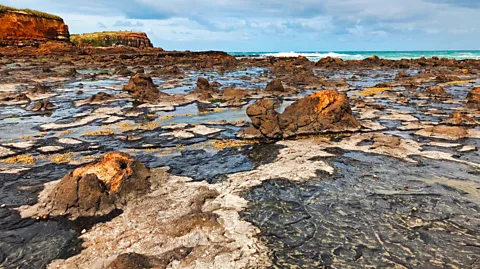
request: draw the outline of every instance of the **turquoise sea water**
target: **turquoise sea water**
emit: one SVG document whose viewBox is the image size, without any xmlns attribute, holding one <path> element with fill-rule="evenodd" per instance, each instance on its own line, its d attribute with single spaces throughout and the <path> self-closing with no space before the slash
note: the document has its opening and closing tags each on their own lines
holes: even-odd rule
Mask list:
<svg viewBox="0 0 480 269">
<path fill-rule="evenodd" d="M 328 56 L 333 57 L 341 58 L 345 60 L 360 60 L 375 55 L 381 58 L 394 60 L 403 59 L 414 59 L 423 57 L 428 58 L 435 56 L 442 58 L 467 59 L 480 59 L 480 50 L 474 50 L 472 51 L 355 51 L 333 52 L 316 52 L 312 51 L 308 52 L 265 52 L 229 52 L 230 55 L 237 56 L 262 57 L 274 56 L 272 57 L 296 57 L 301 55 L 306 57 L 313 61 L 317 61 Z"/>
</svg>

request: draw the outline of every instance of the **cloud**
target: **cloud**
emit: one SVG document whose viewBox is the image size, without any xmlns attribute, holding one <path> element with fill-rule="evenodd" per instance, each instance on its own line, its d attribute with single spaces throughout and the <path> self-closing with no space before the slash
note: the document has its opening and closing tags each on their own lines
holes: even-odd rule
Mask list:
<svg viewBox="0 0 480 269">
<path fill-rule="evenodd" d="M 112 25 L 115 27 L 141 27 L 145 25 L 139 21 L 135 22 L 137 23 L 132 23 L 132 21 L 126 20 L 118 20 Z"/>
<path fill-rule="evenodd" d="M 480 1 L 476 0 L 427 0 L 434 3 L 443 3 L 455 6 L 457 6 L 469 8 L 473 8 L 480 9 Z"/>
<path fill-rule="evenodd" d="M 97 25 L 98 27 L 103 29 L 107 28 L 107 26 L 101 22 L 98 22 Z"/>
<path fill-rule="evenodd" d="M 288 0 L 183 0 L 169 1 L 147 0 L 85 0 L 80 3 L 76 0 L 55 1 L 51 0 L 4 0 L 5 4 L 36 9 L 61 15 L 74 32 L 90 32 L 107 28 L 122 31 L 125 27 L 147 29 L 155 44 L 162 46 L 166 44 L 183 48 L 226 49 L 254 47 L 259 51 L 267 48 L 293 50 L 297 48 L 317 50 L 362 49 L 394 49 L 428 48 L 435 49 L 444 48 L 473 49 L 480 41 L 480 31 L 479 0 L 388 0 Z"/>
</svg>

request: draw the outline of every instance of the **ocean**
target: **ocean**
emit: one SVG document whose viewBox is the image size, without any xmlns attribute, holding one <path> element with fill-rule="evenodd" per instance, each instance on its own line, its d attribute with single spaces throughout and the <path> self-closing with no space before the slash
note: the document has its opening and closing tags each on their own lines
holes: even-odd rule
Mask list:
<svg viewBox="0 0 480 269">
<path fill-rule="evenodd" d="M 367 58 L 374 55 L 384 59 L 398 60 L 401 59 L 415 59 L 423 57 L 428 58 L 435 56 L 442 58 L 450 58 L 462 60 L 463 59 L 480 59 L 480 50 L 471 50 L 467 51 L 353 51 L 331 52 L 312 52 L 314 51 L 296 52 L 293 51 L 289 52 L 229 52 L 230 55 L 237 56 L 262 57 L 267 57 L 271 56 L 276 57 L 293 57 L 304 56 L 313 61 L 317 61 L 322 58 L 330 56 L 331 57 L 341 58 L 345 60 L 359 60 Z"/>
</svg>

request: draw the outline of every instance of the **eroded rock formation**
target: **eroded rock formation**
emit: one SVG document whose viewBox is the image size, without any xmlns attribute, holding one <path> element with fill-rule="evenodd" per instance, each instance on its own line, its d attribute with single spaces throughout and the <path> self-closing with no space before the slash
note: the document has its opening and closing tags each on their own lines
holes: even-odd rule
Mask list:
<svg viewBox="0 0 480 269">
<path fill-rule="evenodd" d="M 48 214 L 53 216 L 60 215 L 69 215 L 73 218 L 81 216 L 95 216 L 107 214 L 125 204 L 139 192 L 145 191 L 149 187 L 149 183 L 148 179 L 150 175 L 149 169 L 144 165 L 137 161 L 127 154 L 118 152 L 112 152 L 104 155 L 101 161 L 75 169 L 74 171 L 66 175 L 54 188 L 48 197 L 47 204 Z"/>
<path fill-rule="evenodd" d="M 270 92 L 284 92 L 285 90 L 283 86 L 281 81 L 279 79 L 275 79 L 268 83 L 265 89 L 265 91 Z"/>
<path fill-rule="evenodd" d="M 248 107 L 247 111 L 247 115 L 251 118 L 253 126 L 259 130 L 265 137 L 275 139 L 292 137 L 294 136 L 330 132 L 336 132 L 353 131 L 358 129 L 360 125 L 353 115 L 347 97 L 334 90 L 327 90 L 318 92 L 310 96 L 303 98 L 289 106 L 285 109 L 284 113 L 280 114 L 274 110 L 274 100 L 261 100 Z"/>
<path fill-rule="evenodd" d="M 129 83 L 123 87 L 123 90 L 127 91 L 136 99 L 140 101 L 151 102 L 159 101 L 159 98 L 163 96 L 170 96 L 167 94 L 159 91 L 154 83 L 150 77 L 144 74 L 136 74 L 130 78 Z"/>
<path fill-rule="evenodd" d="M 194 93 L 200 94 L 207 93 L 215 93 L 216 91 L 206 78 L 202 77 L 198 77 L 197 81 L 197 85 L 194 91 Z"/>
<path fill-rule="evenodd" d="M 262 135 L 268 138 L 278 139 L 282 138 L 282 131 L 279 125 L 279 113 L 275 109 L 275 100 L 260 100 L 255 103 L 247 108 L 247 114 L 250 118 L 254 127 L 260 131 Z"/>
</svg>

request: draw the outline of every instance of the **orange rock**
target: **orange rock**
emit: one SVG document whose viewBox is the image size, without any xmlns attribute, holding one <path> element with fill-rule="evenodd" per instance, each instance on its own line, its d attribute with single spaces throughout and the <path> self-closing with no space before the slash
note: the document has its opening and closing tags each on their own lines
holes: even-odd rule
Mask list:
<svg viewBox="0 0 480 269">
<path fill-rule="evenodd" d="M 122 205 L 126 204 L 133 194 L 145 191 L 149 186 L 150 171 L 146 166 L 132 158 L 130 155 L 119 152 L 112 152 L 104 155 L 101 161 L 78 168 L 66 176 L 57 184 L 48 197 L 48 211 L 52 216 L 67 214 L 74 218 L 81 216 L 90 216 L 107 214 Z"/>
<path fill-rule="evenodd" d="M 344 94 L 341 94 L 334 90 L 326 90 L 317 92 L 294 103 L 286 108 L 284 113 L 279 116 L 280 127 L 282 130 L 284 138 L 298 135 L 313 134 L 328 132 L 340 132 L 357 130 L 360 126 L 359 122 L 355 118 L 352 113 L 348 99 Z"/>
<path fill-rule="evenodd" d="M 467 108 L 470 108 L 480 110 L 480 87 L 475 87 L 467 96 Z"/>
<path fill-rule="evenodd" d="M 360 125 L 353 115 L 349 103 L 348 98 L 334 90 L 325 90 L 303 98 L 292 104 L 285 109 L 284 113 L 280 114 L 274 110 L 275 101 L 271 100 L 264 100 L 258 101 L 247 108 L 247 114 L 252 121 L 253 126 L 259 130 L 265 137 L 275 139 L 286 138 L 301 135 L 315 134 L 329 132 L 335 132 L 354 131 L 359 129 Z"/>
<path fill-rule="evenodd" d="M 20 11 L 0 11 L 0 46 L 37 46 L 48 41 L 58 41 L 69 42 L 69 32 L 68 27 L 61 18 L 49 17 L 44 17 L 33 15 Z"/>
</svg>

